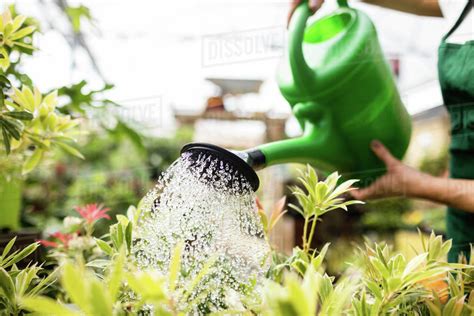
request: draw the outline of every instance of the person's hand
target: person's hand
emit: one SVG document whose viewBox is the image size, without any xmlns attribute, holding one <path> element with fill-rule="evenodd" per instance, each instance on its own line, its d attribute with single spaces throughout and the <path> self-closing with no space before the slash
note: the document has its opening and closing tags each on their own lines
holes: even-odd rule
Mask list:
<svg viewBox="0 0 474 316">
<path fill-rule="evenodd" d="M 351 192 L 353 197 L 358 200 L 364 200 L 387 197 L 400 196 L 412 196 L 424 174 L 404 164 L 393 156 L 383 144 L 376 140 L 371 142 L 371 148 L 378 158 L 382 160 L 386 166 L 387 170 L 386 174 L 377 179 L 374 183 L 367 187 L 362 189 L 358 189 Z"/>
<path fill-rule="evenodd" d="M 319 10 L 324 2 L 324 0 L 308 0 L 308 5 L 313 14 L 318 10 Z M 303 0 L 292 0 L 292 1 L 287 21 L 287 25 L 289 25 L 291 18 L 293 14 L 298 6 Z"/>
</svg>

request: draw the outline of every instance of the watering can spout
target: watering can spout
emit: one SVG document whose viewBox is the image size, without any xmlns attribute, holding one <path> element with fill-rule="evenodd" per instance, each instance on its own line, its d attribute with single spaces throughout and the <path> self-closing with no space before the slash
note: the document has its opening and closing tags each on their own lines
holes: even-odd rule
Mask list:
<svg viewBox="0 0 474 316">
<path fill-rule="evenodd" d="M 263 144 L 254 148 L 244 152 L 246 162 L 255 170 L 259 170 L 274 165 L 292 163 L 296 163 L 311 164 L 323 170 L 333 170 L 338 169 L 342 172 L 345 170 L 350 170 L 353 166 L 353 158 L 347 155 L 340 155 L 338 151 L 345 146 L 345 139 L 339 135 L 338 131 L 332 126 L 322 127 L 307 121 L 306 126 L 303 136 Z"/>
<path fill-rule="evenodd" d="M 333 170 L 337 168 L 341 171 L 350 170 L 353 166 L 353 159 L 348 155 L 340 155 L 340 149 L 346 146 L 344 137 L 340 135 L 330 112 L 313 102 L 302 102 L 293 106 L 294 114 L 303 129 L 303 136 L 267 143 L 245 151 L 230 151 L 212 144 L 200 143 L 192 143 L 183 147 L 181 153 L 187 153 L 192 160 L 198 160 L 202 157 L 212 157 L 232 166 L 234 170 L 247 179 L 253 189 L 257 191 L 259 184 L 258 177 L 255 172 L 269 166 L 288 163 L 308 163 L 325 170 Z"/>
</svg>

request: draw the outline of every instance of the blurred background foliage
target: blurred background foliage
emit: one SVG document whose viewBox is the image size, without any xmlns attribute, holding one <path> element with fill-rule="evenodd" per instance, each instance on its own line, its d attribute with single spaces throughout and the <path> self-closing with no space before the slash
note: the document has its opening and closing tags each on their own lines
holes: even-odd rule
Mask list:
<svg viewBox="0 0 474 316">
<path fill-rule="evenodd" d="M 45 236 L 50 232 L 55 230 L 63 218 L 73 213 L 74 207 L 91 203 L 99 203 L 111 208 L 111 215 L 125 212 L 130 205 L 136 205 L 151 187 L 158 177 L 179 155 L 180 147 L 192 139 L 192 131 L 188 129 L 178 129 L 175 134 L 164 138 L 149 135 L 135 118 L 127 117 L 127 111 L 120 111 L 123 106 L 107 98 L 107 92 L 113 89 L 114 85 L 105 80 L 101 89 L 91 89 L 86 81 L 81 81 L 71 85 L 61 87 L 43 94 L 57 93 L 57 100 L 53 110 L 58 118 L 69 118 L 80 123 L 74 135 L 75 146 L 80 152 L 75 155 L 85 159 L 78 159 L 66 151 L 52 147 L 27 175 L 20 176 L 16 171 L 20 165 L 15 168 L 0 167 L 4 188 L 13 187 L 12 179 L 22 182 L 16 189 L 21 190 L 21 200 L 22 210 L 20 228 L 34 227 L 42 231 Z M 26 87 L 33 90 L 34 84 L 28 74 L 23 72 L 21 63 L 23 55 L 31 55 L 35 53 L 34 34 L 42 30 L 34 18 L 21 16 L 15 20 L 19 16 L 14 5 L 10 5 L 2 17 L 3 24 L 12 23 L 13 27 L 21 20 L 23 21 L 18 31 L 26 35 L 12 42 L 3 41 L 0 46 L 2 62 L 1 77 L 1 100 L 14 106 L 15 88 Z M 70 25 L 66 30 L 58 27 L 57 31 L 65 37 L 72 48 L 84 50 L 88 55 L 92 66 L 100 74 L 86 40 L 81 33 L 81 25 L 94 22 L 91 13 L 86 6 L 72 7 L 64 0 L 58 0 L 53 3 L 63 12 Z M 14 132 L 6 141 L 2 134 L 4 146 L 1 150 L 2 159 L 15 164 L 15 156 L 6 152 L 6 142 L 28 137 L 28 123 L 14 121 L 18 134 Z M 40 140 L 17 150 L 26 158 L 34 156 L 34 152 L 42 147 Z M 108 231 L 108 223 L 102 220 L 96 231 L 98 235 Z M 26 109 L 29 120 L 40 119 L 34 108 Z M 16 199 L 16 192 L 6 192 L 2 199 L 6 201 Z M 11 121 L 10 112 L 17 110 L 9 106 L 4 111 L 5 119 Z M 2 212 L 11 212 L 5 208 L 5 203 Z M 148 113 L 137 113 L 143 117 Z M 56 25 L 47 25 L 54 29 Z"/>
<path fill-rule="evenodd" d="M 51 231 L 56 229 L 64 217 L 72 214 L 74 206 L 90 203 L 99 203 L 111 208 L 110 214 L 124 213 L 130 205 L 136 205 L 139 201 L 153 185 L 157 178 L 179 155 L 179 151 L 183 145 L 192 139 L 192 130 L 178 130 L 174 138 L 159 138 L 145 137 L 135 130 L 121 123 L 116 128 L 109 130 L 100 130 L 89 133 L 80 149 L 86 160 L 78 160 L 62 154 L 57 160 L 48 162 L 46 167 L 37 170 L 30 175 L 25 183 L 23 194 L 25 209 L 22 219 L 23 226 L 35 226 L 43 230 Z M 101 233 L 108 230 L 108 222 L 99 222 L 96 232 Z"/>
</svg>

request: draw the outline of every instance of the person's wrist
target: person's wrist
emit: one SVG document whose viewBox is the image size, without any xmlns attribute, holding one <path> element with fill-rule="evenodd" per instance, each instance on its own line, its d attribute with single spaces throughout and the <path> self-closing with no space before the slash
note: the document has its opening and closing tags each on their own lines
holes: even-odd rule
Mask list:
<svg viewBox="0 0 474 316">
<path fill-rule="evenodd" d="M 428 174 L 417 171 L 416 170 L 409 178 L 406 184 L 407 189 L 407 193 L 406 195 L 411 197 L 418 198 L 426 198 L 427 194 L 428 194 L 427 190 L 430 188 L 430 184 L 434 181 L 434 177 Z"/>
</svg>

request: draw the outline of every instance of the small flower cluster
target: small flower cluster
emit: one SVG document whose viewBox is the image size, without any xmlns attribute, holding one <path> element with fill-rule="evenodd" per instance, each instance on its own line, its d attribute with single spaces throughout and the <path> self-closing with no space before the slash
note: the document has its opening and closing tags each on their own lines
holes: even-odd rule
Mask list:
<svg viewBox="0 0 474 316">
<path fill-rule="evenodd" d="M 96 203 L 92 204 L 88 204 L 84 206 L 80 207 L 75 207 L 75 209 L 87 223 L 88 225 L 93 224 L 98 220 L 104 218 L 109 220 L 111 219 L 109 215 L 106 213 L 111 209 L 107 208 L 103 208 L 103 206 Z"/>
<path fill-rule="evenodd" d="M 79 252 L 86 256 L 94 253 L 94 248 L 96 248 L 96 244 L 93 237 L 94 226 L 97 221 L 104 218 L 110 220 L 110 216 L 106 213 L 110 210 L 99 204 L 95 203 L 75 207 L 76 212 L 82 217 L 69 216 L 63 219 L 63 231 L 58 231 L 50 235 L 48 239 L 38 240 L 39 243 L 46 247 L 54 248 L 53 255 L 73 255 Z"/>
</svg>

